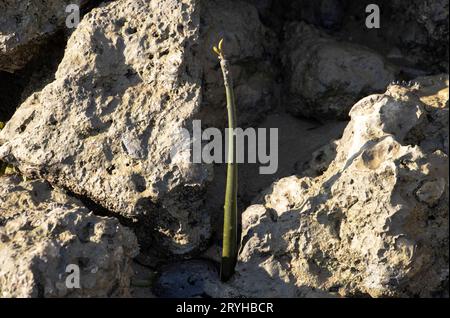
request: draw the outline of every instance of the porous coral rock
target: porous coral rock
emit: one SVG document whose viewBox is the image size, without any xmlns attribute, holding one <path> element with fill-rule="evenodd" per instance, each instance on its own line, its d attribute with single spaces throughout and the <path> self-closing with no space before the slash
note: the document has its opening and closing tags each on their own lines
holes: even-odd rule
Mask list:
<svg viewBox="0 0 450 318">
<path fill-rule="evenodd" d="M 345 296 L 369 295 L 375 297 L 448 296 L 449 248 L 448 215 L 448 95 L 440 93 L 442 89 L 448 90 L 448 75 L 416 79 L 419 84 L 412 86 L 391 85 L 384 94 L 372 95 L 364 98 L 354 105 L 350 113 L 351 120 L 337 146 L 337 155 L 323 175 L 315 178 L 293 176 L 281 179 L 264 192 L 256 204 L 249 207 L 242 215 L 243 229 L 241 252 L 232 284 L 241 295 L 270 297 L 274 296 L 307 297 L 317 292 Z"/>
<path fill-rule="evenodd" d="M 19 176 L 0 177 L 0 297 L 94 297 L 129 296 L 130 279 L 132 275 L 131 260 L 138 254 L 138 247 L 135 235 L 127 228 L 119 224 L 117 219 L 109 217 L 101 217 L 94 215 L 78 201 L 66 195 L 62 190 L 54 189 L 44 181 L 22 181 Z"/>
</svg>

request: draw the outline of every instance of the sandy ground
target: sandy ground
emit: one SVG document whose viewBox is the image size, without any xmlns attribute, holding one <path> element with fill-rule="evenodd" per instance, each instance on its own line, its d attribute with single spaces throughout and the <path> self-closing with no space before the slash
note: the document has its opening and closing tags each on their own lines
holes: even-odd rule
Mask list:
<svg viewBox="0 0 450 318">
<path fill-rule="evenodd" d="M 279 139 L 278 148 L 278 170 L 273 174 L 260 174 L 259 169 L 261 165 L 259 163 L 253 164 L 239 164 L 239 191 L 238 198 L 241 211 L 247 207 L 255 198 L 260 192 L 269 186 L 275 181 L 281 178 L 295 174 L 298 172 L 295 167 L 300 167 L 311 158 L 311 153 L 333 140 L 340 138 L 347 122 L 341 121 L 333 121 L 322 124 L 294 117 L 288 113 L 282 112 L 267 115 L 267 118 L 257 127 L 266 128 L 278 128 L 278 135 Z M 226 178 L 226 164 L 217 164 L 214 166 L 215 172 L 215 178 L 213 182 L 209 187 L 207 197 L 213 207 L 221 209 L 224 193 Z"/>
<path fill-rule="evenodd" d="M 329 122 L 322 125 L 317 123 L 299 119 L 285 113 L 279 113 L 268 116 L 266 119 L 259 127 L 266 128 L 278 128 L 279 139 L 278 160 L 278 171 L 274 174 L 259 174 L 259 164 L 244 164 L 239 168 L 240 177 L 239 175 L 240 196 L 243 203 L 250 203 L 260 191 L 271 185 L 276 180 L 297 173 L 295 166 L 301 167 L 307 161 L 311 159 L 311 155 L 314 151 L 333 140 L 340 138 L 347 122 Z"/>
</svg>

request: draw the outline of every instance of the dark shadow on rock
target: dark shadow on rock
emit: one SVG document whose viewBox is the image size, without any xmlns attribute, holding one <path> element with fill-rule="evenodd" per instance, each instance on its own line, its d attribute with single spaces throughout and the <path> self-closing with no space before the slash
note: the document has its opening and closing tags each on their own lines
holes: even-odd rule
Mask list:
<svg viewBox="0 0 450 318">
<path fill-rule="evenodd" d="M 13 73 L 4 72 L 0 71 L 0 121 L 6 121 L 10 119 L 16 110 L 24 100 L 34 92 L 39 91 L 50 82 L 54 80 L 54 75 L 60 62 L 63 57 L 67 38 L 63 31 L 59 31 L 40 44 L 37 51 L 37 55 L 22 69 Z"/>
</svg>

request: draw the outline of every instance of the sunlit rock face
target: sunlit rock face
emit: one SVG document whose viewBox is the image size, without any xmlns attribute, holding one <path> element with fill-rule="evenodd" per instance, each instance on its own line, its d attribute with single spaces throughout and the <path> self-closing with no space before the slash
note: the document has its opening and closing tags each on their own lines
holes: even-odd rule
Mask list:
<svg viewBox="0 0 450 318">
<path fill-rule="evenodd" d="M 71 198 L 62 190 L 54 189 L 44 181 L 22 181 L 19 176 L 1 177 L 0 190 L 0 294 L 1 298 L 18 297 L 94 297 L 129 296 L 130 280 L 132 274 L 131 261 L 138 253 L 137 239 L 131 230 L 121 225 L 116 218 L 95 216 L 79 201 Z"/>
<path fill-rule="evenodd" d="M 241 110 L 248 122 L 265 113 L 273 104 L 268 103 L 272 77 L 255 73 L 257 69 L 245 66 L 240 62 L 253 59 L 255 64 L 264 57 L 267 30 L 261 25 L 255 8 L 243 2 L 237 2 L 236 6 L 227 6 L 225 1 L 215 1 L 201 4 L 197 1 L 167 1 L 117 1 L 100 6 L 86 15 L 68 40 L 64 57 L 57 70 L 54 81 L 41 91 L 30 96 L 20 107 L 3 131 L 0 138 L 2 157 L 18 166 L 26 174 L 42 177 L 79 195 L 85 196 L 107 209 L 138 222 L 138 233 L 146 245 L 156 244 L 163 254 L 179 255 L 193 253 L 204 246 L 211 234 L 210 221 L 211 212 L 203 207 L 205 186 L 213 177 L 212 167 L 201 164 L 191 164 L 188 158 L 171 156 L 185 140 L 179 129 L 192 130 L 192 119 L 197 118 L 224 126 L 224 96 L 220 70 L 214 69 L 218 59 L 212 56 L 210 46 L 222 36 L 226 41 L 230 59 L 235 66 L 233 70 L 238 98 L 242 91 Z M 266 90 L 260 90 L 260 85 L 269 85 Z"/>
<path fill-rule="evenodd" d="M 384 94 L 368 96 L 356 103 L 350 112 L 351 120 L 337 144 L 337 155 L 326 171 L 317 178 L 291 176 L 278 181 L 263 193 L 257 203 L 247 208 L 242 217 L 243 232 L 237 272 L 232 284 L 244 295 L 273 297 L 280 294 L 291 297 L 310 297 L 321 293 L 345 296 L 369 295 L 373 297 L 448 296 L 448 234 L 448 136 L 448 76 L 418 78 L 417 84 L 411 87 L 391 85 Z"/>
<path fill-rule="evenodd" d="M 206 167 L 183 162 L 173 162 L 169 154 L 181 137 L 174 133 L 179 128 L 187 126 L 199 106 L 201 69 L 199 61 L 194 56 L 194 44 L 197 39 L 199 18 L 196 1 L 184 1 L 181 6 L 179 1 L 116 1 L 100 7 L 87 14 L 69 39 L 64 57 L 55 76 L 55 80 L 40 92 L 30 96 L 18 110 L 2 132 L 2 156 L 16 163 L 25 174 L 40 176 L 77 194 L 85 196 L 108 209 L 131 219 L 145 219 L 154 231 L 145 235 L 152 236 L 170 253 L 182 254 L 196 249 L 209 235 L 209 215 L 199 208 L 202 199 L 200 195 L 209 175 Z"/>
</svg>

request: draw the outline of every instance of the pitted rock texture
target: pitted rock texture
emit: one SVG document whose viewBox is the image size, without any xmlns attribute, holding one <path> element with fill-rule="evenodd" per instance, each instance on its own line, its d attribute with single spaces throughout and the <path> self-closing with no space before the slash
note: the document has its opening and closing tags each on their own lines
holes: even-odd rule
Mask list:
<svg viewBox="0 0 450 318">
<path fill-rule="evenodd" d="M 14 72 L 24 67 L 39 50 L 39 44 L 54 33 L 63 26 L 69 13 L 66 13 L 66 7 L 70 4 L 81 5 L 85 3 L 85 0 L 67 0 L 31 1 L 4 0 L 0 2 L 0 34 L 0 70 L 10 72 Z"/>
<path fill-rule="evenodd" d="M 297 172 L 303 176 L 315 177 L 320 175 L 324 173 L 327 169 L 330 164 L 336 156 L 337 141 L 332 141 L 332 142 L 321 147 L 312 153 L 312 158 L 308 161 L 301 165 L 297 164 Z"/>
<path fill-rule="evenodd" d="M 395 79 L 395 71 L 379 54 L 364 47 L 353 44 L 337 41 L 312 26 L 302 22 L 294 22 L 287 25 L 285 31 L 286 40 L 283 46 L 282 58 L 283 62 L 283 70 L 285 77 L 285 99 L 286 107 L 294 114 L 323 120 L 324 119 L 336 118 L 346 119 L 351 106 L 360 98 L 369 94 L 382 92 L 389 83 Z"/>
<path fill-rule="evenodd" d="M 291 176 L 280 180 L 264 192 L 258 202 L 247 209 L 242 216 L 242 243 L 236 274 L 231 283 L 241 295 L 264 297 L 283 296 L 294 297 L 307 297 L 318 291 L 336 296 L 409 297 L 448 296 L 449 251 L 448 212 L 448 75 L 417 79 L 418 84 L 411 87 L 391 85 L 384 94 L 368 96 L 356 103 L 350 112 L 351 120 L 337 146 L 337 155 L 324 174 L 316 178 Z"/>
<path fill-rule="evenodd" d="M 91 213 L 76 200 L 70 198 L 63 191 L 54 189 L 46 182 L 37 180 L 24 182 L 17 176 L 1 177 L 0 191 L 0 297 L 94 297 L 125 296 L 129 295 L 130 279 L 132 275 L 131 260 L 139 252 L 135 235 L 128 229 L 119 224 L 118 219 L 96 216 Z M 75 272 L 73 265 L 78 266 L 79 272 Z M 73 274 L 79 273 L 79 281 Z M 75 288 L 78 281 L 80 288 Z"/>
<path fill-rule="evenodd" d="M 172 255 L 191 254 L 204 247 L 211 233 L 210 220 L 211 212 L 204 207 L 204 189 L 213 176 L 212 166 L 190 163 L 187 153 L 180 150 L 186 142 L 185 135 L 179 133 L 183 127 L 192 132 L 192 119 L 202 119 L 204 125 L 226 126 L 225 95 L 217 58 L 210 49 L 221 37 L 225 37 L 225 48 L 233 67 L 235 86 L 243 121 L 248 123 L 260 118 L 271 106 L 273 73 L 270 67 L 259 67 L 265 63 L 269 63 L 270 33 L 259 21 L 257 10 L 251 5 L 237 0 L 232 7 L 222 0 L 203 2 L 193 0 L 135 1 L 122 0 L 106 4 L 86 14 L 68 41 L 64 57 L 57 70 L 54 81 L 38 92 L 30 96 L 20 107 L 0 135 L 1 158 L 18 166 L 24 174 L 35 175 L 90 199 L 110 210 L 139 222 L 137 234 L 145 245 L 153 245 L 164 254 Z"/>
<path fill-rule="evenodd" d="M 85 16 L 76 30 L 64 29 L 65 2 L 48 0 L 45 4 L 5 0 L 0 5 L 0 79 L 7 104 L 0 105 L 2 120 L 8 120 L 16 107 L 27 97 L 0 135 L 0 160 L 15 165 L 21 174 L 48 180 L 23 182 L 13 176 L 0 179 L 0 295 L 34 297 L 129 296 L 130 260 L 138 252 L 135 236 L 115 219 L 91 215 L 113 215 L 134 229 L 141 245 L 138 263 L 153 266 L 137 268 L 131 295 L 153 296 L 147 283 L 156 281 L 155 294 L 160 296 L 227 297 L 448 296 L 448 76 L 417 78 L 418 85 L 390 85 L 384 94 L 367 96 L 350 110 L 351 121 L 340 141 L 318 148 L 340 136 L 342 127 L 352 105 L 364 95 L 384 92 L 391 79 L 412 79 L 419 74 L 436 74 L 449 66 L 442 56 L 448 56 L 448 1 L 412 1 L 406 7 L 402 1 L 380 0 L 383 29 L 367 31 L 364 21 L 365 0 L 356 3 L 346 0 L 108 0 Z M 184 147 L 190 142 L 179 129 L 186 128 L 192 133 L 192 119 L 201 119 L 204 127 L 225 128 L 226 111 L 222 77 L 217 58 L 210 48 L 222 38 L 232 68 L 240 126 L 280 127 L 279 169 L 275 175 L 258 175 L 250 165 L 241 165 L 239 204 L 247 206 L 261 190 L 279 178 L 243 215 L 243 236 L 236 276 L 228 283 L 220 283 L 215 264 L 203 259 L 180 261 L 197 255 L 218 262 L 226 165 L 190 164 Z M 82 290 L 66 289 L 66 266 L 68 262 L 80 265 Z M 67 34 L 71 33 L 63 59 L 56 73 L 39 62 L 39 51 L 54 51 L 46 57 L 58 65 Z M 58 188 L 66 189 L 89 206 L 69 197 Z M 294 118 L 285 109 L 298 116 L 315 118 L 320 122 Z M 102 1 L 80 1 L 97 6 Z M 313 159 L 304 165 L 314 150 Z"/>
<path fill-rule="evenodd" d="M 64 57 L 56 73 L 56 79 L 41 91 L 30 96 L 18 110 L 1 133 L 0 139 L 2 158 L 17 165 L 24 174 L 40 176 L 79 195 L 86 196 L 104 207 L 128 218 L 148 222 L 155 231 L 144 230 L 146 239 L 156 239 L 155 245 L 170 253 L 181 254 L 193 251 L 209 237 L 209 214 L 201 208 L 203 187 L 211 173 L 206 166 L 194 164 L 172 157 L 171 153 L 183 140 L 177 129 L 184 127 L 191 129 L 192 116 L 199 108 L 201 85 L 201 63 L 195 56 L 193 47 L 198 38 L 199 18 L 196 1 L 130 1 L 114 1 L 87 14 L 69 39 Z"/>
</svg>

